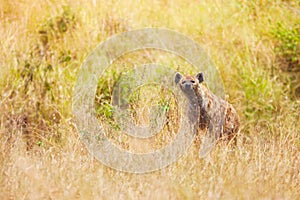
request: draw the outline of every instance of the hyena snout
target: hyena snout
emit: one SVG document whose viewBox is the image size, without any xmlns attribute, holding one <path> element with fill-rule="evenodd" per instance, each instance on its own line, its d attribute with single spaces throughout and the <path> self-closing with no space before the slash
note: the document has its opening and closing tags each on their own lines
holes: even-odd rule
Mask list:
<svg viewBox="0 0 300 200">
<path fill-rule="evenodd" d="M 183 81 L 181 85 L 184 90 L 189 90 L 193 89 L 193 84 L 195 84 L 191 81 L 184 81 L 184 83 Z"/>
</svg>

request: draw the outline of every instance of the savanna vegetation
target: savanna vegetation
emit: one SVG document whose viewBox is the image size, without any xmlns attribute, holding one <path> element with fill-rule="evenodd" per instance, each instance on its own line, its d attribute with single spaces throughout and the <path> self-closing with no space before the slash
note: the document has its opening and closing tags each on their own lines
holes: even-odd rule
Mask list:
<svg viewBox="0 0 300 200">
<path fill-rule="evenodd" d="M 150 1 L 78 1 L 0 0 L 0 90 L 0 199 L 300 199 L 300 2 L 296 0 L 222 0 L 182 1 L 178 0 Z M 99 43 L 116 34 L 145 27 L 162 27 L 177 31 L 193 39 L 201 45 L 220 72 L 227 95 L 226 99 L 233 104 L 238 111 L 241 121 L 241 130 L 235 146 L 220 143 L 207 159 L 198 159 L 194 144 L 188 152 L 175 163 L 163 169 L 151 173 L 141 174 L 133 174 L 120 172 L 103 165 L 90 155 L 79 138 L 72 116 L 72 104 L 73 88 L 82 62 Z M 114 130 L 118 130 L 118 126 L 113 120 L 111 106 L 113 88 L 116 82 L 127 68 L 149 62 L 161 63 L 184 73 L 193 72 L 181 58 L 154 51 L 126 55 L 115 62 L 99 80 L 99 84 L 95 99 L 99 121 L 106 121 Z M 167 112 L 168 122 L 165 130 L 176 130 L 175 102 L 164 91 L 149 87 L 153 94 L 162 93 L 162 100 L 154 100 Z M 145 97 L 145 88 L 141 88 L 133 95 L 131 108 L 133 117 L 138 115 L 142 104 L 147 105 Z M 111 139 L 126 149 L 130 149 L 125 138 L 119 138 L 111 133 Z M 174 134 L 154 142 L 157 148 L 170 141 Z"/>
</svg>

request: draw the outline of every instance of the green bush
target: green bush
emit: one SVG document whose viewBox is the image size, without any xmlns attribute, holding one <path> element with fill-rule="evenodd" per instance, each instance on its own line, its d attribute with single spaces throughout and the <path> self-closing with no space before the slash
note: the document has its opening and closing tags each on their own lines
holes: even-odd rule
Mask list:
<svg viewBox="0 0 300 200">
<path fill-rule="evenodd" d="M 280 78 L 287 86 L 290 90 L 291 97 L 300 97 L 300 23 L 296 24 L 291 27 L 284 26 L 282 23 L 277 23 L 277 27 L 273 29 L 273 34 L 276 40 L 275 52 L 276 54 L 278 70 L 284 73 L 280 73 Z"/>
</svg>

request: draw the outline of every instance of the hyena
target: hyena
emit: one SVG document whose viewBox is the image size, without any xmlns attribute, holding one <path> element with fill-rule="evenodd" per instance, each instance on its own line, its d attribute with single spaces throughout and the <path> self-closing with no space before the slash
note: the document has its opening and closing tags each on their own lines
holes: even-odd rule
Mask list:
<svg viewBox="0 0 300 200">
<path fill-rule="evenodd" d="M 202 147 L 199 152 L 199 156 L 202 157 L 206 156 L 214 145 L 220 138 L 225 139 L 232 139 L 238 133 L 240 124 L 238 115 L 236 111 L 232 105 L 226 101 L 215 95 L 203 84 L 204 78 L 202 71 L 195 76 L 184 76 L 177 72 L 175 76 L 175 83 L 179 86 L 181 90 L 187 98 L 189 103 L 188 109 L 187 111 L 190 122 L 194 124 L 196 133 L 195 134 L 199 135 L 198 130 L 202 130 L 206 131 L 206 133 L 202 145 Z"/>
</svg>

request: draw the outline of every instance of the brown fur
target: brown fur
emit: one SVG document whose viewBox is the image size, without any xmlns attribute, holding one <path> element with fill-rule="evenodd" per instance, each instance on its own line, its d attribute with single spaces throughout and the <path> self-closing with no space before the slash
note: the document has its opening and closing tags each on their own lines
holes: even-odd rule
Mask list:
<svg viewBox="0 0 300 200">
<path fill-rule="evenodd" d="M 191 122 L 195 122 L 198 124 L 196 129 L 204 130 L 208 130 L 206 137 L 214 142 L 221 138 L 223 139 L 225 138 L 229 139 L 233 138 L 239 129 L 239 118 L 237 112 L 231 104 L 215 95 L 204 85 L 202 83 L 204 79 L 202 73 L 200 73 L 195 76 L 183 76 L 177 72 L 175 78 L 175 83 L 178 84 L 180 88 L 187 98 L 189 102 L 188 113 Z"/>
</svg>

